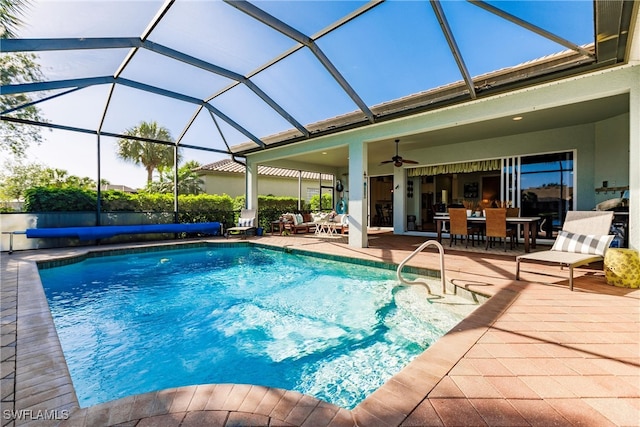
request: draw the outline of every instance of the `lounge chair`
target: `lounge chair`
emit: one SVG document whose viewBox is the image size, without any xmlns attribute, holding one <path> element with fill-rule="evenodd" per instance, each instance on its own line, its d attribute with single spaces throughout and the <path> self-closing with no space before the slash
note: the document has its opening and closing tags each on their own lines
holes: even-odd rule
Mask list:
<svg viewBox="0 0 640 427">
<path fill-rule="evenodd" d="M 257 222 L 255 209 L 242 209 L 241 212 L 240 217 L 238 221 L 237 226 L 233 227 L 227 229 L 227 234 L 242 234 L 246 236 L 248 231 L 256 229 L 256 222 Z"/>
<path fill-rule="evenodd" d="M 569 267 L 569 280 L 570 290 L 573 291 L 573 268 L 594 262 L 601 261 L 614 236 L 609 234 L 614 212 L 608 211 L 568 211 L 562 230 L 559 233 L 551 250 L 525 254 L 516 257 L 516 280 L 520 280 L 520 263 L 524 261 L 542 263 L 555 263 Z"/>
</svg>

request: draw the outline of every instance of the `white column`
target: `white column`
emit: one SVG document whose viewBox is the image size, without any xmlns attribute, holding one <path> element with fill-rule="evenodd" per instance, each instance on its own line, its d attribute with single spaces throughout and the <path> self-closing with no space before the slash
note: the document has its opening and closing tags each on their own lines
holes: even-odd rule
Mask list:
<svg viewBox="0 0 640 427">
<path fill-rule="evenodd" d="M 298 209 L 299 211 L 302 210 L 302 172 L 300 169 L 298 172 Z"/>
<path fill-rule="evenodd" d="M 368 203 L 368 170 L 367 147 L 365 143 L 357 141 L 349 143 L 349 199 L 348 203 L 349 223 L 348 240 L 349 238 L 349 246 L 360 248 L 364 248 L 368 247 L 367 229 Z"/>
<path fill-rule="evenodd" d="M 637 250 L 640 250 L 640 170 L 637 165 L 640 161 L 640 122 L 637 117 L 640 117 L 640 78 L 631 78 L 629 115 L 630 119 L 629 146 L 629 190 L 630 194 L 629 203 L 629 248 Z M 640 14 L 636 20 L 635 30 L 633 35 L 629 38 L 632 42 L 629 55 L 630 63 L 636 64 L 634 76 L 640 76 L 637 65 L 640 63 L 640 24 Z"/>
<path fill-rule="evenodd" d="M 246 178 L 246 209 L 258 209 L 258 164 L 251 162 L 247 157 Z"/>
<path fill-rule="evenodd" d="M 629 190 L 630 194 L 629 199 L 629 248 L 637 250 L 640 250 L 640 211 L 640 168 L 637 166 L 640 162 L 640 122 L 637 117 L 640 117 L 640 78 L 632 86 L 630 92 L 630 100 L 629 113 L 630 121 L 629 144 Z"/>
</svg>

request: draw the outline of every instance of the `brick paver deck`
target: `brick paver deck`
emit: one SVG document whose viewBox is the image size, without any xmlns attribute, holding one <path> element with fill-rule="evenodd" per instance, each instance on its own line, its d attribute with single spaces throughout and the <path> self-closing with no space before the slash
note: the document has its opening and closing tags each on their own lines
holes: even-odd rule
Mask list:
<svg viewBox="0 0 640 427">
<path fill-rule="evenodd" d="M 607 286 L 600 267 L 576 269 L 575 292 L 568 291 L 567 272 L 553 266 L 525 265 L 521 281 L 514 281 L 516 251 L 455 251 L 446 247 L 446 277 L 455 284 L 492 297 L 488 301 L 354 409 L 350 411 L 295 392 L 258 386 L 225 384 L 191 386 L 128 397 L 88 408 L 79 408 L 34 261 L 81 253 L 94 248 L 73 248 L 3 253 L 1 263 L 1 394 L 2 426 L 45 425 L 84 426 L 338 426 L 574 426 L 640 426 L 640 290 Z M 371 235 L 370 248 L 358 249 L 346 246 L 346 237 L 319 239 L 309 235 L 249 237 L 262 243 L 395 263 L 401 262 L 424 238 L 383 234 Z M 440 261 L 430 248 L 412 260 L 410 265 L 438 269 Z"/>
</svg>

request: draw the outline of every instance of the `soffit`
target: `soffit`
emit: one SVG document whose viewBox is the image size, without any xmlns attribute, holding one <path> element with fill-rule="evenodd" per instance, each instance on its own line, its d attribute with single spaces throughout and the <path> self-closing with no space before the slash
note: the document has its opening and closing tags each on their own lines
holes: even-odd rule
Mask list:
<svg viewBox="0 0 640 427">
<path fill-rule="evenodd" d="M 558 107 L 533 111 L 522 115 L 524 120 L 514 121 L 511 117 L 504 117 L 411 135 L 406 135 L 401 138 L 400 153 L 423 148 L 474 141 L 480 141 L 489 139 L 597 122 L 629 112 L 629 100 L 628 93 L 614 96 L 565 105 Z M 287 161 L 305 164 L 315 164 L 322 167 L 339 167 L 346 168 L 348 164 L 348 147 L 340 147 L 333 149 L 318 151 L 297 155 L 287 156 Z M 395 152 L 394 137 L 386 140 L 376 141 L 375 145 L 370 145 L 368 156 L 369 164 L 377 164 L 390 158 Z"/>
</svg>

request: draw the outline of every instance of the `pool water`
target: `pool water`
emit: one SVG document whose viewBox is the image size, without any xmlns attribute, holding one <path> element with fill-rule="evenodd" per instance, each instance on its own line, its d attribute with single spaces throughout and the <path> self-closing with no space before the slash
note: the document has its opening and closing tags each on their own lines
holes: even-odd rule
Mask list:
<svg viewBox="0 0 640 427">
<path fill-rule="evenodd" d="M 398 287 L 393 271 L 248 246 L 172 250 L 95 258 L 69 265 L 41 270 L 40 274 L 80 404 L 85 407 L 130 395 L 179 386 L 212 383 L 245 383 L 289 389 L 312 395 L 350 410 L 461 320 L 463 316 L 458 310 L 442 310 L 443 304 L 434 304 L 422 287 Z M 474 307 L 470 302 L 460 299 L 456 306 Z"/>
</svg>

